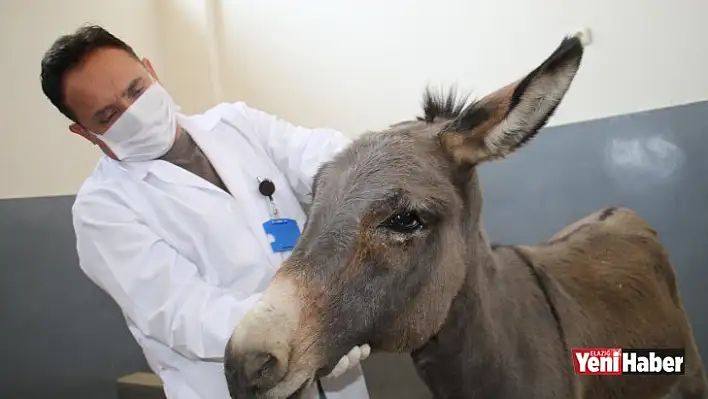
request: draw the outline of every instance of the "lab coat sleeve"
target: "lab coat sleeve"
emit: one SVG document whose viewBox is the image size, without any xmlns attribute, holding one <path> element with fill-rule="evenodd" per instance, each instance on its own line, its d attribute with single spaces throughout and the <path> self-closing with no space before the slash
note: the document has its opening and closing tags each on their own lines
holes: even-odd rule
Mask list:
<svg viewBox="0 0 708 399">
<path fill-rule="evenodd" d="M 210 361 L 221 361 L 228 340 L 235 326 L 258 299 L 260 294 L 238 298 L 234 293 L 209 284 L 200 277 L 197 267 L 159 237 L 128 208 L 119 203 L 106 200 L 109 195 L 95 195 L 77 202 L 73 209 L 73 219 L 81 268 L 90 279 L 114 299 L 127 317 L 132 320 L 143 334 L 168 346 L 185 357 Z"/>
<path fill-rule="evenodd" d="M 285 174 L 291 186 L 303 202 L 307 203 L 311 202 L 311 188 L 314 176 L 322 163 L 328 161 L 352 142 L 350 138 L 339 131 L 327 128 L 320 128 L 312 129 L 292 124 L 266 112 L 252 108 L 240 103 L 256 135 L 280 170 Z"/>
</svg>

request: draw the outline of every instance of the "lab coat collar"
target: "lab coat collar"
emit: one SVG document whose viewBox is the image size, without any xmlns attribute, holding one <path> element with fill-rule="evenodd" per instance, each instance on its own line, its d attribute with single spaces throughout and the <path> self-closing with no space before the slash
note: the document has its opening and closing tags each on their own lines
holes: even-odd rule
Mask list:
<svg viewBox="0 0 708 399">
<path fill-rule="evenodd" d="M 110 164 L 120 172 L 129 174 L 134 178 L 143 180 L 149 172 L 154 174 L 161 179 L 178 184 L 186 184 L 224 192 L 200 177 L 169 163 L 165 161 L 159 160 L 125 162 L 117 161 L 104 155 L 102 161 Z M 220 116 L 215 109 L 211 109 L 204 114 L 191 116 L 179 114 L 178 119 L 181 125 L 188 125 L 190 129 L 184 128 L 193 132 L 197 129 L 207 132 L 213 130 L 220 120 Z M 197 141 L 197 144 L 201 147 L 201 143 Z"/>
<path fill-rule="evenodd" d="M 165 161 L 158 160 L 151 163 L 149 167 L 149 172 L 166 181 L 177 184 L 185 184 L 219 192 L 226 195 L 229 194 L 202 178 L 177 166 Z M 211 110 L 204 114 L 193 116 L 178 115 L 178 121 L 181 127 L 185 129 L 202 151 L 211 159 L 210 150 L 204 148 L 207 143 L 201 138 L 203 133 L 210 134 L 220 120 L 220 116 L 213 107 Z M 230 191 L 234 189 L 225 181 L 224 182 Z M 216 169 L 223 181 L 224 180 L 221 171 Z M 206 145 L 207 148 L 212 146 Z"/>
</svg>

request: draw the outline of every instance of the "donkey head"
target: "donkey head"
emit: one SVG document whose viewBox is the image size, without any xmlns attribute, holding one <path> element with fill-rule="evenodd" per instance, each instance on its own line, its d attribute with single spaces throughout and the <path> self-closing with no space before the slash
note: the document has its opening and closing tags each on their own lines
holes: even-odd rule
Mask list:
<svg viewBox="0 0 708 399">
<path fill-rule="evenodd" d="M 475 102 L 455 102 L 455 96 L 439 97 L 428 92 L 425 99 L 425 117 L 393 125 L 386 131 L 363 135 L 319 170 L 314 180 L 312 205 L 300 241 L 259 302 L 236 327 L 225 351 L 225 371 L 232 397 L 270 398 L 294 396 L 317 377 L 327 373 L 352 346 L 369 343 L 374 350 L 405 352 L 421 346 L 442 326 L 451 303 L 468 275 L 476 267 L 474 245 L 480 232 L 481 194 L 478 187 L 474 165 L 505 156 L 529 141 L 546 123 L 566 93 L 580 65 L 584 49 L 577 38 L 566 38 L 549 58 L 527 76 Z"/>
</svg>

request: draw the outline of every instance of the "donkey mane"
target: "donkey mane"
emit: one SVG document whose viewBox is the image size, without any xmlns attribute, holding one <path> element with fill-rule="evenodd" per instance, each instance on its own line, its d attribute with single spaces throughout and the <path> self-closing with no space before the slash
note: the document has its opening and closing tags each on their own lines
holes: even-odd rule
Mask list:
<svg viewBox="0 0 708 399">
<path fill-rule="evenodd" d="M 422 108 L 424 112 L 424 116 L 415 118 L 419 121 L 424 121 L 427 123 L 432 123 L 436 121 L 436 118 L 449 119 L 457 118 L 466 109 L 475 105 L 478 100 L 469 101 L 470 95 L 469 93 L 458 95 L 457 87 L 453 85 L 445 91 L 444 89 L 433 90 L 429 85 L 424 91 L 422 103 Z"/>
</svg>

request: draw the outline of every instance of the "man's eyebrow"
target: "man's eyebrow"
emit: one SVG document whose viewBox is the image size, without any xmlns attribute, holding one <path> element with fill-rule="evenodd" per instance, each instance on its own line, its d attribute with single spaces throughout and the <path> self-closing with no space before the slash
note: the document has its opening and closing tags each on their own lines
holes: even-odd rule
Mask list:
<svg viewBox="0 0 708 399">
<path fill-rule="evenodd" d="M 114 104 L 110 104 L 100 109 L 96 112 L 94 113 L 93 117 L 94 121 L 98 122 L 100 123 L 103 118 L 104 114 L 111 110 L 114 106 Z"/>
<path fill-rule="evenodd" d="M 137 87 L 142 81 L 142 77 L 138 77 L 134 79 L 133 79 L 128 86 L 128 87 L 123 93 L 123 95 L 128 96 L 130 95 L 132 91 L 134 91 Z"/>
<path fill-rule="evenodd" d="M 137 77 L 131 81 L 126 89 L 121 93 L 125 96 L 129 96 L 131 92 L 135 90 L 140 83 L 141 83 L 142 79 L 141 77 Z M 93 117 L 98 123 L 102 119 L 103 114 L 111 110 L 114 106 L 114 104 L 110 104 L 95 112 Z"/>
</svg>

